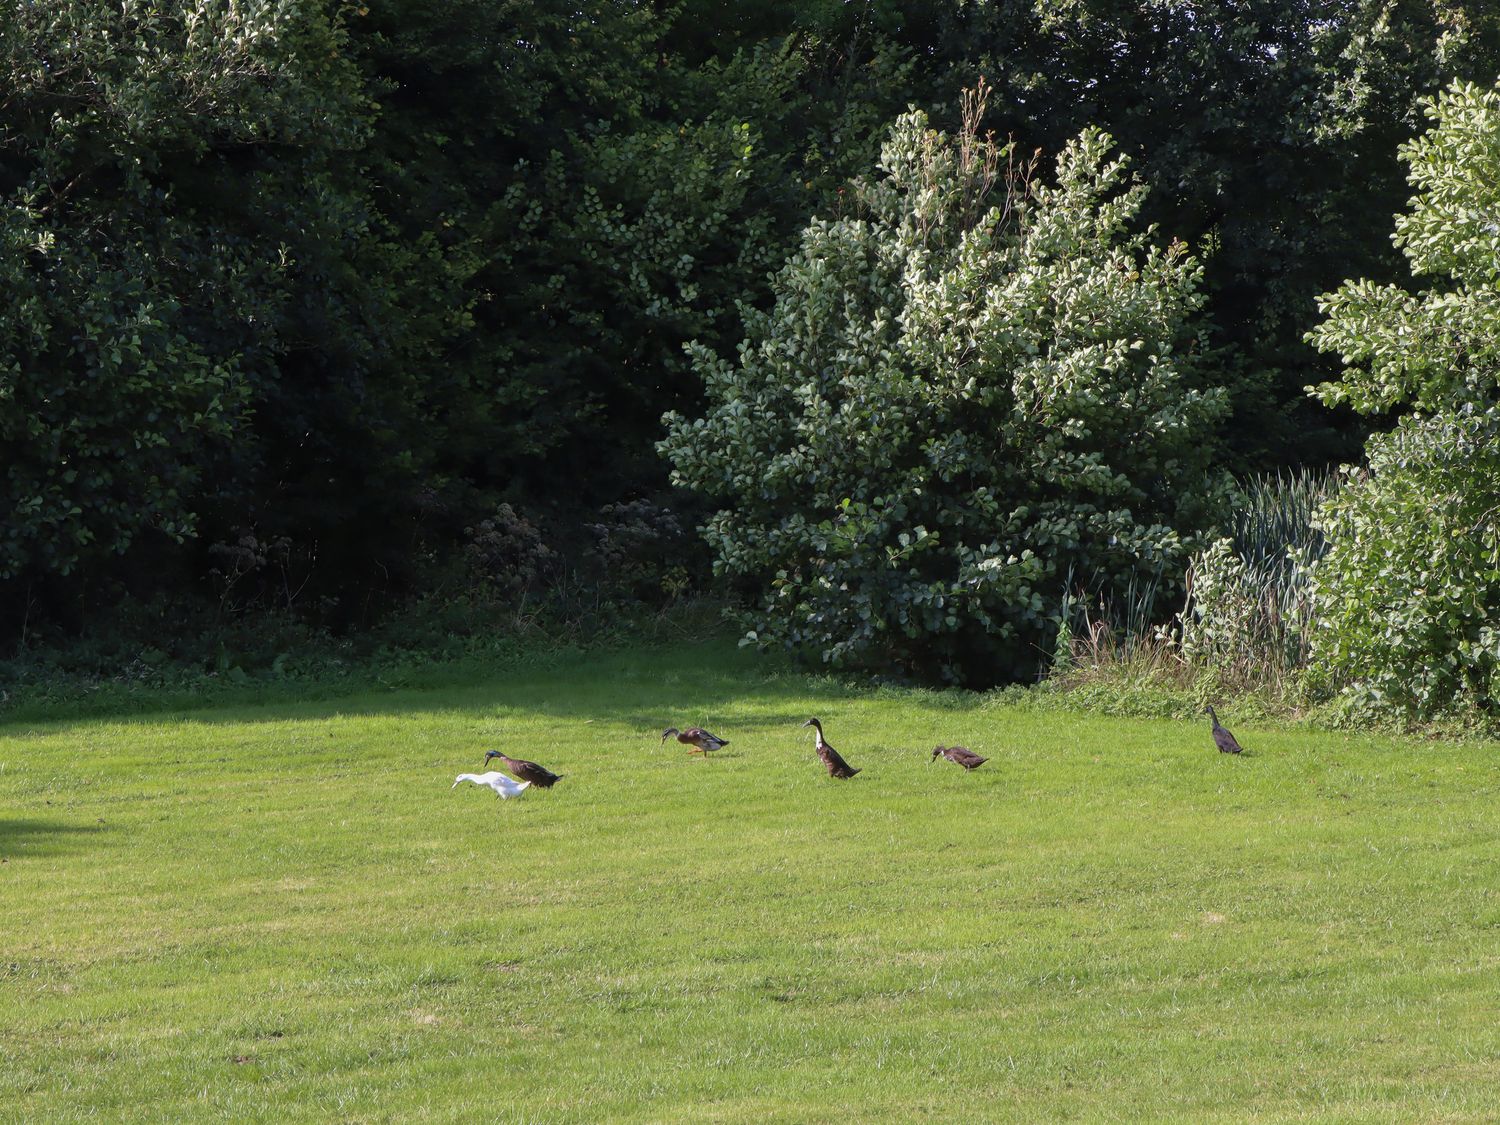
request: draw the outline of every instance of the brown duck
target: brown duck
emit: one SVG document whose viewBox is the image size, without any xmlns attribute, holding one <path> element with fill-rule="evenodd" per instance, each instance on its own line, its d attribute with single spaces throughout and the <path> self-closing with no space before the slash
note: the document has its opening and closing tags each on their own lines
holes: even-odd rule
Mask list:
<svg viewBox="0 0 1500 1125">
<path fill-rule="evenodd" d="M 681 731 L 676 728 L 669 728 L 662 733 L 663 744 L 669 736 L 675 736 L 678 742 L 694 748 L 688 753 L 703 753 L 706 757 L 710 752 L 721 749 L 730 743 L 726 740 L 721 739 L 700 727 L 690 727 Z"/>
<path fill-rule="evenodd" d="M 540 788 L 551 788 L 563 775 L 558 775 L 534 762 L 511 758 L 497 750 L 491 750 L 486 753 L 485 763 L 487 766 L 491 759 L 498 758 L 502 761 L 509 772 L 521 781 L 529 782 Z"/>
<path fill-rule="evenodd" d="M 1212 723 L 1212 735 L 1215 743 L 1220 753 L 1240 754 L 1244 751 L 1232 733 L 1221 725 L 1212 706 L 1206 706 L 1204 710 L 1210 716 Z"/>
<path fill-rule="evenodd" d="M 815 749 L 819 757 L 827 769 L 831 777 L 842 779 L 850 779 L 862 770 L 850 767 L 835 749 L 825 741 L 820 721 L 814 717 L 806 721 L 802 726 L 812 726 L 816 729 Z"/>
<path fill-rule="evenodd" d="M 932 761 L 936 760 L 939 755 L 961 766 L 967 771 L 974 770 L 989 760 L 961 746 L 946 747 L 938 746 L 932 752 Z"/>
</svg>

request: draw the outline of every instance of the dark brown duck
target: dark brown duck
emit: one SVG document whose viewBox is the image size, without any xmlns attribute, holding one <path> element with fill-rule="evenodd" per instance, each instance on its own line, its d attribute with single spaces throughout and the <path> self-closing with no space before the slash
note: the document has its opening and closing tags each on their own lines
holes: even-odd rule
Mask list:
<svg viewBox="0 0 1500 1125">
<path fill-rule="evenodd" d="M 862 770 L 851 767 L 832 746 L 826 743 L 820 721 L 814 717 L 805 722 L 802 726 L 812 726 L 816 729 L 815 749 L 820 759 L 827 769 L 831 777 L 843 779 L 850 779 Z"/>
<path fill-rule="evenodd" d="M 936 760 L 939 755 L 961 766 L 967 771 L 974 770 L 989 760 L 961 746 L 948 747 L 938 746 L 932 752 L 932 761 Z"/>
<path fill-rule="evenodd" d="M 1205 711 L 1211 718 L 1213 739 L 1220 753 L 1240 754 L 1244 751 L 1231 732 L 1220 724 L 1212 706 L 1206 706 Z"/>
<path fill-rule="evenodd" d="M 529 782 L 540 788 L 550 788 L 562 777 L 534 762 L 511 758 L 497 750 L 489 750 L 486 755 L 485 762 L 486 766 L 492 758 L 498 758 L 503 762 L 507 770 L 519 780 Z"/>
</svg>

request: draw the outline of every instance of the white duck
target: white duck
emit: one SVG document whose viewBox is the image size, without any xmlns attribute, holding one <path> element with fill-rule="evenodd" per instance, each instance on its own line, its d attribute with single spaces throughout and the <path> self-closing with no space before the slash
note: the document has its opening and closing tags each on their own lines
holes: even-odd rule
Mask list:
<svg viewBox="0 0 1500 1125">
<path fill-rule="evenodd" d="M 468 781 L 492 788 L 499 798 L 509 798 L 518 796 L 531 786 L 531 782 L 519 782 L 499 771 L 493 771 L 480 774 L 459 774 L 451 788 L 456 788 L 461 782 Z"/>
</svg>

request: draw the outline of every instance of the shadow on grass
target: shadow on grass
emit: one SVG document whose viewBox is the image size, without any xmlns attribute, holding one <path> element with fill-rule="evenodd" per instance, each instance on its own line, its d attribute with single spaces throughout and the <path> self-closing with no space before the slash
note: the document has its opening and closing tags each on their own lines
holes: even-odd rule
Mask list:
<svg viewBox="0 0 1500 1125">
<path fill-rule="evenodd" d="M 63 854 L 67 852 L 97 846 L 102 836 L 108 832 L 107 826 L 102 824 L 83 824 L 49 820 L 0 817 L 0 857 L 8 861 Z"/>
<path fill-rule="evenodd" d="M 718 639 L 693 644 L 571 654 L 542 666 L 481 669 L 468 665 L 452 668 L 453 679 L 444 681 L 441 666 L 425 667 L 418 682 L 398 687 L 331 695 L 290 685 L 267 698 L 186 708 L 164 705 L 107 718 L 96 713 L 31 722 L 0 721 L 0 751 L 24 755 L 27 741 L 71 736 L 103 721 L 118 726 L 244 727 L 280 723 L 318 723 L 341 719 L 458 723 L 466 729 L 460 737 L 471 749 L 508 745 L 521 719 L 533 744 L 546 741 L 536 730 L 538 719 L 580 736 L 592 721 L 611 742 L 639 738 L 642 751 L 659 749 L 662 729 L 700 725 L 730 739 L 773 731 L 784 733 L 790 743 L 811 745 L 811 733 L 800 728 L 812 713 L 827 723 L 837 746 L 843 707 L 875 700 L 891 689 L 793 670 L 781 659 L 738 647 L 733 640 Z M 981 706 L 983 694 L 916 691 L 903 697 L 937 704 L 956 715 Z M 933 741 L 962 741 L 962 730 L 957 730 Z M 540 746 L 519 756 L 537 757 L 546 751 Z"/>
<path fill-rule="evenodd" d="M 54 736 L 75 727 L 98 723 L 151 725 L 171 720 L 185 724 L 231 725 L 383 715 L 459 713 L 472 717 L 476 739 L 504 737 L 509 711 L 521 712 L 532 722 L 538 715 L 571 723 L 589 719 L 636 728 L 656 740 L 667 726 L 722 725 L 721 713 L 754 700 L 754 726 L 796 726 L 809 717 L 809 700 L 836 712 L 838 701 L 862 698 L 873 690 L 840 684 L 828 678 L 795 674 L 779 661 L 722 641 L 677 647 L 575 654 L 542 667 L 478 670 L 471 665 L 454 669 L 453 680 L 443 683 L 436 668 L 423 669 L 422 682 L 390 688 L 327 694 L 316 689 L 289 687 L 253 701 L 237 700 L 183 708 L 165 700 L 158 708 L 135 708 L 121 713 L 0 720 L 0 737 Z"/>
</svg>

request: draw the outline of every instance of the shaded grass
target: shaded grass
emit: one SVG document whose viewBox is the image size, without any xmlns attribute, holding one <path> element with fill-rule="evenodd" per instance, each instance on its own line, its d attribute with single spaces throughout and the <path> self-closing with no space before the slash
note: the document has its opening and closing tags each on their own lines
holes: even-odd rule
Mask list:
<svg viewBox="0 0 1500 1125">
<path fill-rule="evenodd" d="M 727 645 L 618 654 L 438 688 L 110 720 L 0 727 L 0 1118 L 19 1120 L 113 1119 L 650 1121 L 1181 1120 L 1491 1120 L 1500 1068 L 1496 789 L 1493 749 L 1231 724 L 1251 753 L 1241 760 L 1214 754 L 1204 725 L 1031 711 L 960 693 L 865 691 L 774 671 Z M 472 787 L 449 791 L 454 774 L 479 769 L 487 745 L 537 759 L 567 776 L 554 790 L 503 803 Z M 826 778 L 797 724 L 814 712 L 861 775 L 847 784 Z M 707 763 L 657 741 L 662 727 L 692 722 L 732 739 Z M 925 758 L 932 745 L 958 741 L 993 759 L 973 775 Z"/>
</svg>

